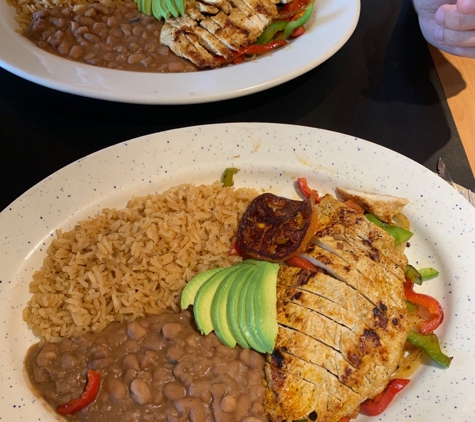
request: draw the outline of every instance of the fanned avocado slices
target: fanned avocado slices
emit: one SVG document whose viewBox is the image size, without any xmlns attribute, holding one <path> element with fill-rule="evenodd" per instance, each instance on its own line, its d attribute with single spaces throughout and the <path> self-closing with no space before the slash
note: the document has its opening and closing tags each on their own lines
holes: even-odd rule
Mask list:
<svg viewBox="0 0 475 422">
<path fill-rule="evenodd" d="M 237 269 L 234 267 L 229 267 L 215 274 L 204 283 L 199 289 L 195 297 L 193 311 L 198 328 L 203 334 L 207 335 L 213 330 L 213 326 L 211 316 L 211 304 L 217 290 L 221 283 L 228 275 Z"/>
<path fill-rule="evenodd" d="M 182 15 L 182 17 L 185 13 L 185 0 L 174 0 L 176 6 L 179 11 L 180 15 Z"/>
<path fill-rule="evenodd" d="M 185 310 L 189 305 L 193 305 L 193 311 L 197 325 L 202 334 L 208 335 L 213 330 L 224 345 L 234 347 L 238 344 L 244 348 L 251 348 L 262 353 L 271 353 L 274 349 L 277 332 L 276 297 L 276 282 L 279 269 L 278 264 L 255 260 L 247 260 L 231 267 L 206 271 L 194 277 L 185 288 L 182 293 L 181 306 Z"/>
<path fill-rule="evenodd" d="M 157 3 L 159 10 L 161 14 L 164 19 L 168 19 L 171 15 L 171 14 L 166 4 L 166 0 L 152 0 L 156 3 Z"/>
<path fill-rule="evenodd" d="M 185 15 L 186 4 L 186 0 L 135 0 L 135 4 L 137 5 L 137 9 L 141 12 L 149 16 L 153 15 L 156 19 L 160 20 L 162 18 L 166 20 L 172 16 L 177 17 Z"/>
<path fill-rule="evenodd" d="M 141 6 L 140 11 L 145 14 L 149 16 L 152 15 L 152 0 L 140 0 Z"/>
<path fill-rule="evenodd" d="M 243 348 L 248 348 L 250 347 L 244 336 L 241 331 L 239 314 L 240 315 L 239 303 L 239 299 L 242 293 L 242 289 L 246 281 L 247 277 L 252 273 L 253 269 L 251 268 L 247 268 L 245 273 L 240 277 L 235 280 L 230 290 L 229 295 L 229 299 L 227 317 L 229 327 L 232 333 L 236 340 L 237 344 Z"/>
<path fill-rule="evenodd" d="M 180 305 L 182 310 L 186 310 L 189 306 L 194 304 L 195 297 L 198 291 L 203 284 L 210 278 L 218 272 L 224 270 L 221 268 L 216 268 L 204 272 L 197 275 L 191 279 L 185 287 L 182 292 L 181 301 Z"/>
<path fill-rule="evenodd" d="M 213 327 L 215 333 L 222 343 L 231 348 L 235 347 L 237 340 L 230 329 L 227 316 L 228 311 L 230 290 L 236 279 L 242 276 L 243 273 L 247 272 L 247 266 L 237 265 L 235 267 L 235 271 L 229 273 L 223 281 L 222 281 L 215 294 L 211 306 L 211 316 Z"/>
<path fill-rule="evenodd" d="M 165 0 L 166 4 L 166 5 L 168 9 L 174 17 L 177 17 L 181 14 L 175 5 L 175 4 L 173 0 Z"/>
</svg>

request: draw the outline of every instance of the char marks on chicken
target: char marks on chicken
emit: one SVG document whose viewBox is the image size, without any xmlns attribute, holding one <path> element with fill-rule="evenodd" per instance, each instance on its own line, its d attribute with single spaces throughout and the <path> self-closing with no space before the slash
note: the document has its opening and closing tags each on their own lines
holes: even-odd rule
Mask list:
<svg viewBox="0 0 475 422">
<path fill-rule="evenodd" d="M 394 239 L 383 230 L 371 223 L 362 215 L 330 195 L 325 195 L 317 206 L 318 222 L 314 240 L 302 254 L 318 267 L 318 272 L 281 265 L 277 283 L 277 315 L 279 327 L 274 353 L 267 356 L 266 368 L 267 388 L 264 407 L 272 421 L 290 421 L 310 418 L 319 422 L 337 422 L 345 416 L 356 417 L 361 403 L 383 391 L 400 360 L 409 329 L 404 292 L 404 269 L 407 263 L 406 255 L 394 247 Z"/>
<path fill-rule="evenodd" d="M 168 47 L 177 55 L 189 60 L 200 68 L 213 68 L 218 66 L 217 56 L 227 60 L 233 57 L 233 52 L 254 43 L 262 32 L 277 15 L 277 6 L 270 0 L 193 0 L 187 2 L 185 16 L 167 19 L 163 26 L 160 36 L 160 42 Z"/>
</svg>

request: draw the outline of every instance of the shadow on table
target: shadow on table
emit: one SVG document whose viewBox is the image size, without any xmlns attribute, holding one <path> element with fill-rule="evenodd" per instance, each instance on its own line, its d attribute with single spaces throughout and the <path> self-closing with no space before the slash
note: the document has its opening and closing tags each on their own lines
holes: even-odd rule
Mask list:
<svg viewBox="0 0 475 422">
<path fill-rule="evenodd" d="M 430 46 L 431 55 L 436 66 L 439 72 L 445 76 L 450 78 L 450 83 L 444 86 L 444 91 L 447 98 L 450 98 L 458 95 L 459 93 L 467 88 L 467 84 L 460 72 L 453 64 L 448 61 L 441 51 L 434 47 Z"/>
</svg>

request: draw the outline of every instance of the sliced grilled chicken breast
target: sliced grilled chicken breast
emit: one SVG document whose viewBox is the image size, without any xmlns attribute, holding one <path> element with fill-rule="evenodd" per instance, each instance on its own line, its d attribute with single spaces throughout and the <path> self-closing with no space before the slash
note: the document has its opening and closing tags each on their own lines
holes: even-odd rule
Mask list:
<svg viewBox="0 0 475 422">
<path fill-rule="evenodd" d="M 218 66 L 217 56 L 228 60 L 233 57 L 232 51 L 236 51 L 255 42 L 265 28 L 277 14 L 277 6 L 270 0 L 233 0 L 229 2 L 225 0 L 189 0 L 186 7 L 186 16 L 177 18 L 172 17 L 166 20 L 160 35 L 160 42 L 168 47 L 177 55 L 189 60 L 200 68 L 212 68 Z"/>
<path fill-rule="evenodd" d="M 337 422 L 344 416 L 355 417 L 363 401 L 376 395 L 382 391 L 397 368 L 409 330 L 403 285 L 404 275 L 401 264 L 407 261 L 404 255 L 394 249 L 394 240 L 390 241 L 365 218 L 328 195 L 316 206 L 320 217 L 315 242 L 302 254 L 319 268 L 317 272 L 284 266 L 279 269 L 277 285 L 277 313 L 279 328 L 274 352 L 266 357 L 266 370 L 267 386 L 265 407 L 271 421 L 286 421 L 299 420 L 314 416 L 318 422 Z"/>
</svg>

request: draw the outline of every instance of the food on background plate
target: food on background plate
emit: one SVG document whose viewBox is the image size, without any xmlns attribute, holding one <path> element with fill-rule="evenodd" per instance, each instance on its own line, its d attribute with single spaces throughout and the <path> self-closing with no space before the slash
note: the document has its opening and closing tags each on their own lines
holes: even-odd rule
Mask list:
<svg viewBox="0 0 475 422">
<path fill-rule="evenodd" d="M 32 285 L 34 295 L 24 315 L 36 334 L 54 341 L 34 346 L 28 361 L 33 384 L 48 379 L 43 394 L 58 411 L 81 407 L 73 413 L 79 420 L 98 421 L 101 406 L 118 406 L 122 413 L 143 414 L 157 421 L 165 414 L 173 420 L 199 420 L 204 411 L 209 420 L 264 420 L 279 421 L 308 419 L 323 422 L 347 421 L 361 412 L 371 415 L 381 414 L 396 394 L 410 382 L 408 378 L 420 362 L 422 350 L 445 368 L 452 360 L 441 351 L 435 331 L 443 319 L 443 310 L 435 299 L 413 291 L 413 281 L 419 284 L 436 275 L 436 270 L 417 270 L 409 265 L 402 249 L 412 234 L 406 224 L 401 237 L 393 221 L 382 222 L 366 212 L 369 203 L 343 202 L 330 195 L 319 196 L 301 177 L 297 183 L 304 200 L 298 201 L 231 187 L 182 185 L 159 195 L 133 199 L 124 210 L 104 210 L 100 216 L 79 224 L 65 235 L 60 231 Z M 195 416 L 185 404 L 196 403 L 199 395 L 192 385 L 192 368 L 184 376 L 179 367 L 203 367 L 195 360 L 210 357 L 194 343 L 212 341 L 217 353 L 239 360 L 255 349 L 256 363 L 251 369 L 261 373 L 259 381 L 243 382 L 239 394 L 231 394 L 233 380 L 219 377 L 229 369 L 213 369 L 207 382 L 221 393 L 203 399 Z M 189 335 L 172 343 L 163 329 L 166 318 L 178 318 L 192 324 Z M 181 382 L 181 397 L 162 402 L 165 386 L 160 377 L 154 378 L 154 372 L 168 368 L 174 376 L 173 383 Z M 117 355 L 107 352 L 108 334 L 123 335 Z M 67 390 L 68 364 L 76 371 L 74 386 Z M 118 405 L 109 386 L 111 376 L 121 393 Z M 82 309 L 87 323 L 78 326 L 72 315 Z M 87 400 L 101 376 L 105 377 L 92 403 Z M 249 400 L 246 385 L 262 393 Z M 194 323 L 190 313 L 169 313 L 193 306 Z M 79 363 L 70 344 L 84 351 Z M 53 363 L 54 358 L 64 349 L 67 356 Z M 126 286 L 122 290 L 112 286 L 118 281 Z M 239 239 L 245 239 L 245 250 L 240 249 Z M 373 196 L 368 200 L 377 203 L 382 198 Z M 232 172 L 225 184 L 233 185 Z M 126 368 L 124 362 L 133 362 L 134 368 Z M 164 357 L 159 365 L 156 354 Z"/>
<path fill-rule="evenodd" d="M 272 0 L 154 0 L 103 0 L 99 2 L 83 1 L 47 3 L 41 0 L 8 0 L 16 9 L 21 32 L 42 49 L 65 58 L 93 65 L 115 69 L 150 72 L 184 72 L 213 68 L 250 59 L 286 45 L 288 39 L 303 35 L 305 25 L 313 13 L 313 0 L 296 0 L 278 5 Z"/>
</svg>

